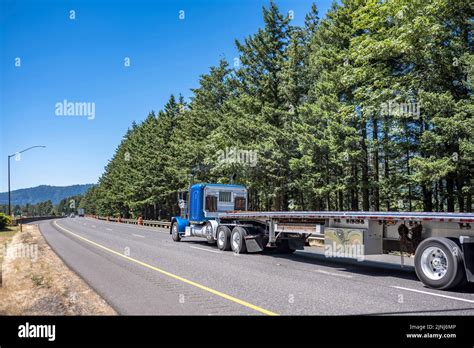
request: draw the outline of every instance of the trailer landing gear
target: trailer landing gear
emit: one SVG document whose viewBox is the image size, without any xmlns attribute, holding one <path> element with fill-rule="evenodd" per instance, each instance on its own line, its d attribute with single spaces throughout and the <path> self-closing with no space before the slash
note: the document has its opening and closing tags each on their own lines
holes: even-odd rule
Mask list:
<svg viewBox="0 0 474 348">
<path fill-rule="evenodd" d="M 285 239 L 287 240 L 282 240 L 281 242 L 277 244 L 275 252 L 279 254 L 292 254 L 297 250 L 290 247 L 290 243 L 289 240 Z"/>
</svg>

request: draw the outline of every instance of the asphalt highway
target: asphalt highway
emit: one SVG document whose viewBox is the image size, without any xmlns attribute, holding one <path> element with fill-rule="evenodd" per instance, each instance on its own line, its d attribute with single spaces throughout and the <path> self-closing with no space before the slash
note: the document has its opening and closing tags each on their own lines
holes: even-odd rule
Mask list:
<svg viewBox="0 0 474 348">
<path fill-rule="evenodd" d="M 38 222 L 40 230 L 48 243 L 64 262 L 94 289 L 120 314 L 165 315 L 352 315 L 356 314 L 377 315 L 474 315 L 474 294 L 472 287 L 459 291 L 439 291 L 424 287 L 411 269 L 405 270 L 387 269 L 332 260 L 323 260 L 310 252 L 297 252 L 293 255 L 263 254 L 235 254 L 231 251 L 223 252 L 203 240 L 191 238 L 174 243 L 167 230 L 140 226 L 114 223 L 87 218 L 64 218 Z"/>
</svg>

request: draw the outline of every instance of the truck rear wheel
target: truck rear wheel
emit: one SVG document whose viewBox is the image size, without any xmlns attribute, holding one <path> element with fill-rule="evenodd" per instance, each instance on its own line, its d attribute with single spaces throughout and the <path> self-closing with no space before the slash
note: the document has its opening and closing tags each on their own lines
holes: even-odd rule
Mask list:
<svg viewBox="0 0 474 348">
<path fill-rule="evenodd" d="M 178 223 L 176 222 L 175 221 L 172 225 L 171 232 L 173 241 L 178 242 L 182 239 L 181 238 L 179 234 L 178 227 Z"/>
<path fill-rule="evenodd" d="M 217 243 L 218 249 L 225 251 L 230 250 L 231 246 L 230 245 L 231 230 L 226 226 L 219 226 L 217 230 Z"/>
<path fill-rule="evenodd" d="M 230 241 L 231 241 L 231 247 L 234 252 L 238 254 L 247 252 L 246 251 L 246 246 L 244 238 L 247 234 L 247 231 L 242 227 L 237 226 L 233 228 Z"/>
<path fill-rule="evenodd" d="M 461 250 L 459 246 L 453 241 L 447 238 L 441 237 L 433 237 L 423 240 L 416 250 L 414 264 L 415 262 L 415 270 L 418 277 L 424 284 L 432 288 L 439 289 L 444 289 L 453 288 L 459 285 L 464 278 L 464 268 Z"/>
</svg>

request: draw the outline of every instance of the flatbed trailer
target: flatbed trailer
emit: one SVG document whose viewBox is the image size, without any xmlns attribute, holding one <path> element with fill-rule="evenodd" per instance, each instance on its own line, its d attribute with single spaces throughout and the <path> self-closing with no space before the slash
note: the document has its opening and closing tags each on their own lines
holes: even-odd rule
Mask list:
<svg viewBox="0 0 474 348">
<path fill-rule="evenodd" d="M 172 218 L 170 231 L 175 241 L 190 236 L 205 237 L 209 243 L 216 243 L 220 250 L 232 250 L 236 253 L 257 252 L 270 248 L 280 253 L 291 253 L 304 248 L 309 238 L 317 238 L 324 242 L 324 253 L 327 258 L 336 258 L 345 257 L 363 260 L 365 255 L 372 255 L 400 251 L 402 263 L 404 253 L 415 255 L 414 263 L 417 276 L 426 285 L 433 288 L 444 289 L 456 287 L 466 282 L 474 282 L 474 213 L 391 212 L 317 211 L 296 211 L 262 212 L 246 211 L 241 203 L 244 198 L 246 203 L 246 189 L 240 186 L 208 184 L 202 185 L 192 190 L 188 215 Z M 218 204 L 222 197 L 223 203 L 221 213 Z M 240 209 L 232 211 L 229 206 Z"/>
<path fill-rule="evenodd" d="M 276 248 L 283 252 L 291 253 L 295 250 L 304 248 L 305 240 L 311 237 L 318 237 L 325 242 L 325 257 L 349 257 L 361 260 L 367 255 L 381 254 L 392 251 L 415 253 L 415 267 L 417 275 L 426 285 L 436 288 L 449 288 L 459 285 L 463 280 L 474 281 L 473 249 L 474 243 L 474 231 L 470 228 L 474 221 L 474 214 L 464 213 L 371 212 L 338 212 L 307 211 L 303 212 L 228 212 L 219 214 L 220 225 L 241 226 L 257 233 L 249 233 L 245 236 L 247 249 L 258 251 L 267 246 Z"/>
<path fill-rule="evenodd" d="M 230 212 L 220 213 L 219 218 L 239 218 L 243 217 L 248 218 L 288 218 L 297 217 L 298 219 L 305 218 L 335 218 L 358 219 L 385 220 L 437 221 L 442 221 L 466 223 L 474 223 L 474 214 L 470 213 L 451 213 L 429 212 L 383 212 L 341 211 L 292 211 L 270 212 L 238 211 L 235 212 L 231 211 Z"/>
</svg>

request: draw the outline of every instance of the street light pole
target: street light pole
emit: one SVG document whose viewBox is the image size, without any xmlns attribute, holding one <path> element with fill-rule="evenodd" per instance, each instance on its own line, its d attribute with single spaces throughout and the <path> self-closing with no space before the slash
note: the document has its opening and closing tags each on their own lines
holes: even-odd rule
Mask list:
<svg viewBox="0 0 474 348">
<path fill-rule="evenodd" d="M 10 179 L 10 159 L 18 154 L 22 153 L 34 148 L 45 148 L 46 146 L 41 145 L 37 145 L 25 149 L 14 154 L 10 155 L 8 155 L 8 212 L 10 217 L 11 215 L 11 198 Z"/>
<path fill-rule="evenodd" d="M 10 160 L 11 156 L 8 156 L 8 203 L 8 215 L 11 216 L 11 198 L 10 181 Z"/>
</svg>

